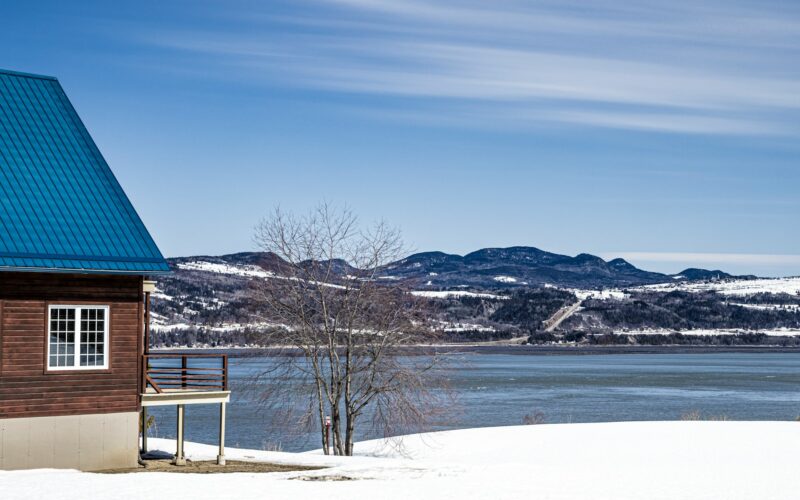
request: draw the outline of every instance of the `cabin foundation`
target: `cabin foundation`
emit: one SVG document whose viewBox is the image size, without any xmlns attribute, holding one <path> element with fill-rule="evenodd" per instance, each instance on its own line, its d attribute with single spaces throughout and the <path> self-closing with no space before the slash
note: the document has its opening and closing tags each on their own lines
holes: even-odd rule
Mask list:
<svg viewBox="0 0 800 500">
<path fill-rule="evenodd" d="M 138 425 L 139 414 L 135 412 L 95 414 L 0 419 L 0 470 L 12 470 L 34 468 L 65 468 L 91 471 L 113 468 L 133 468 L 137 466 Z"/>
</svg>

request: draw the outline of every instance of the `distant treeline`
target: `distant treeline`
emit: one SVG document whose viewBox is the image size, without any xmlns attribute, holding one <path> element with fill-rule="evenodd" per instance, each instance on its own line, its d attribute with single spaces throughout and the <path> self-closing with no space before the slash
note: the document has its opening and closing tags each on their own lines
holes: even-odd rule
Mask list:
<svg viewBox="0 0 800 500">
<path fill-rule="evenodd" d="M 645 334 L 571 332 L 561 335 L 545 332 L 534 332 L 528 339 L 529 344 L 549 344 L 561 342 L 571 342 L 588 345 L 646 345 L 650 346 L 673 345 L 714 346 L 774 346 L 789 347 L 800 346 L 800 337 L 787 337 L 769 336 L 763 333 L 748 333 L 720 335 L 685 335 L 678 332 L 667 334 Z"/>
<path fill-rule="evenodd" d="M 245 346 L 266 346 L 264 332 L 251 328 L 221 331 L 212 330 L 206 327 L 190 327 L 183 329 L 168 331 L 152 331 L 150 335 L 151 346 L 160 347 L 201 346 L 216 347 Z"/>
</svg>

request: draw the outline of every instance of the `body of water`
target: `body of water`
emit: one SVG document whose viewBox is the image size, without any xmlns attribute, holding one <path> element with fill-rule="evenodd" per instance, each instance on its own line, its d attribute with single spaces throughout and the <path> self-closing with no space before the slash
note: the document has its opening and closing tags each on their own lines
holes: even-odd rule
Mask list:
<svg viewBox="0 0 800 500">
<path fill-rule="evenodd" d="M 564 423 L 653 420 L 676 420 L 689 413 L 698 412 L 707 417 L 741 420 L 793 420 L 800 415 L 800 353 L 765 352 L 753 353 L 710 352 L 686 354 L 637 354 L 559 355 L 553 356 L 473 353 L 453 355 L 449 377 L 455 403 L 445 419 L 436 429 L 513 425 L 521 424 L 526 414 L 537 414 L 547 423 Z M 243 386 L 251 375 L 268 369 L 274 361 L 268 357 L 230 358 L 232 401 L 228 406 L 227 441 L 228 446 L 301 451 L 319 447 L 317 433 L 277 424 L 270 410 L 265 410 Z M 186 434 L 188 440 L 214 444 L 217 438 L 218 405 L 188 405 L 187 410 Z M 175 407 L 151 408 L 157 423 L 152 433 L 162 437 L 175 437 Z M 359 439 L 375 437 L 365 430 Z"/>
</svg>

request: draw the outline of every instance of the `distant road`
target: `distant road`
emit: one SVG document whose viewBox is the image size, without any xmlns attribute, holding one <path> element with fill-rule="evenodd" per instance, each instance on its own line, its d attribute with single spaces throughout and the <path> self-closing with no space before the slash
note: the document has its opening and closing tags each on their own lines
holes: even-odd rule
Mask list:
<svg viewBox="0 0 800 500">
<path fill-rule="evenodd" d="M 582 300 L 579 300 L 570 306 L 559 309 L 552 317 L 545 321 L 546 326 L 544 332 L 552 332 L 565 320 L 578 310 L 582 304 Z"/>
</svg>

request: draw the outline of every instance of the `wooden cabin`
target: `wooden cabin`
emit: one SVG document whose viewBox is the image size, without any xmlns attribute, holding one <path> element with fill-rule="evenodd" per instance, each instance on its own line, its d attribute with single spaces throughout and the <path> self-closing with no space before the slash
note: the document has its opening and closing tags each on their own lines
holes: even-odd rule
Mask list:
<svg viewBox="0 0 800 500">
<path fill-rule="evenodd" d="M 149 353 L 149 300 L 154 284 L 150 279 L 169 272 L 168 265 L 55 78 L 0 70 L 0 470 L 42 467 L 93 470 L 136 466 L 142 444 L 146 449 L 146 433 L 141 432 L 142 413 L 151 405 L 176 405 L 179 442 L 175 463 L 184 463 L 182 448 L 184 404 L 220 404 L 220 462 L 225 462 L 223 449 L 225 404 L 229 398 L 226 357 Z"/>
</svg>

